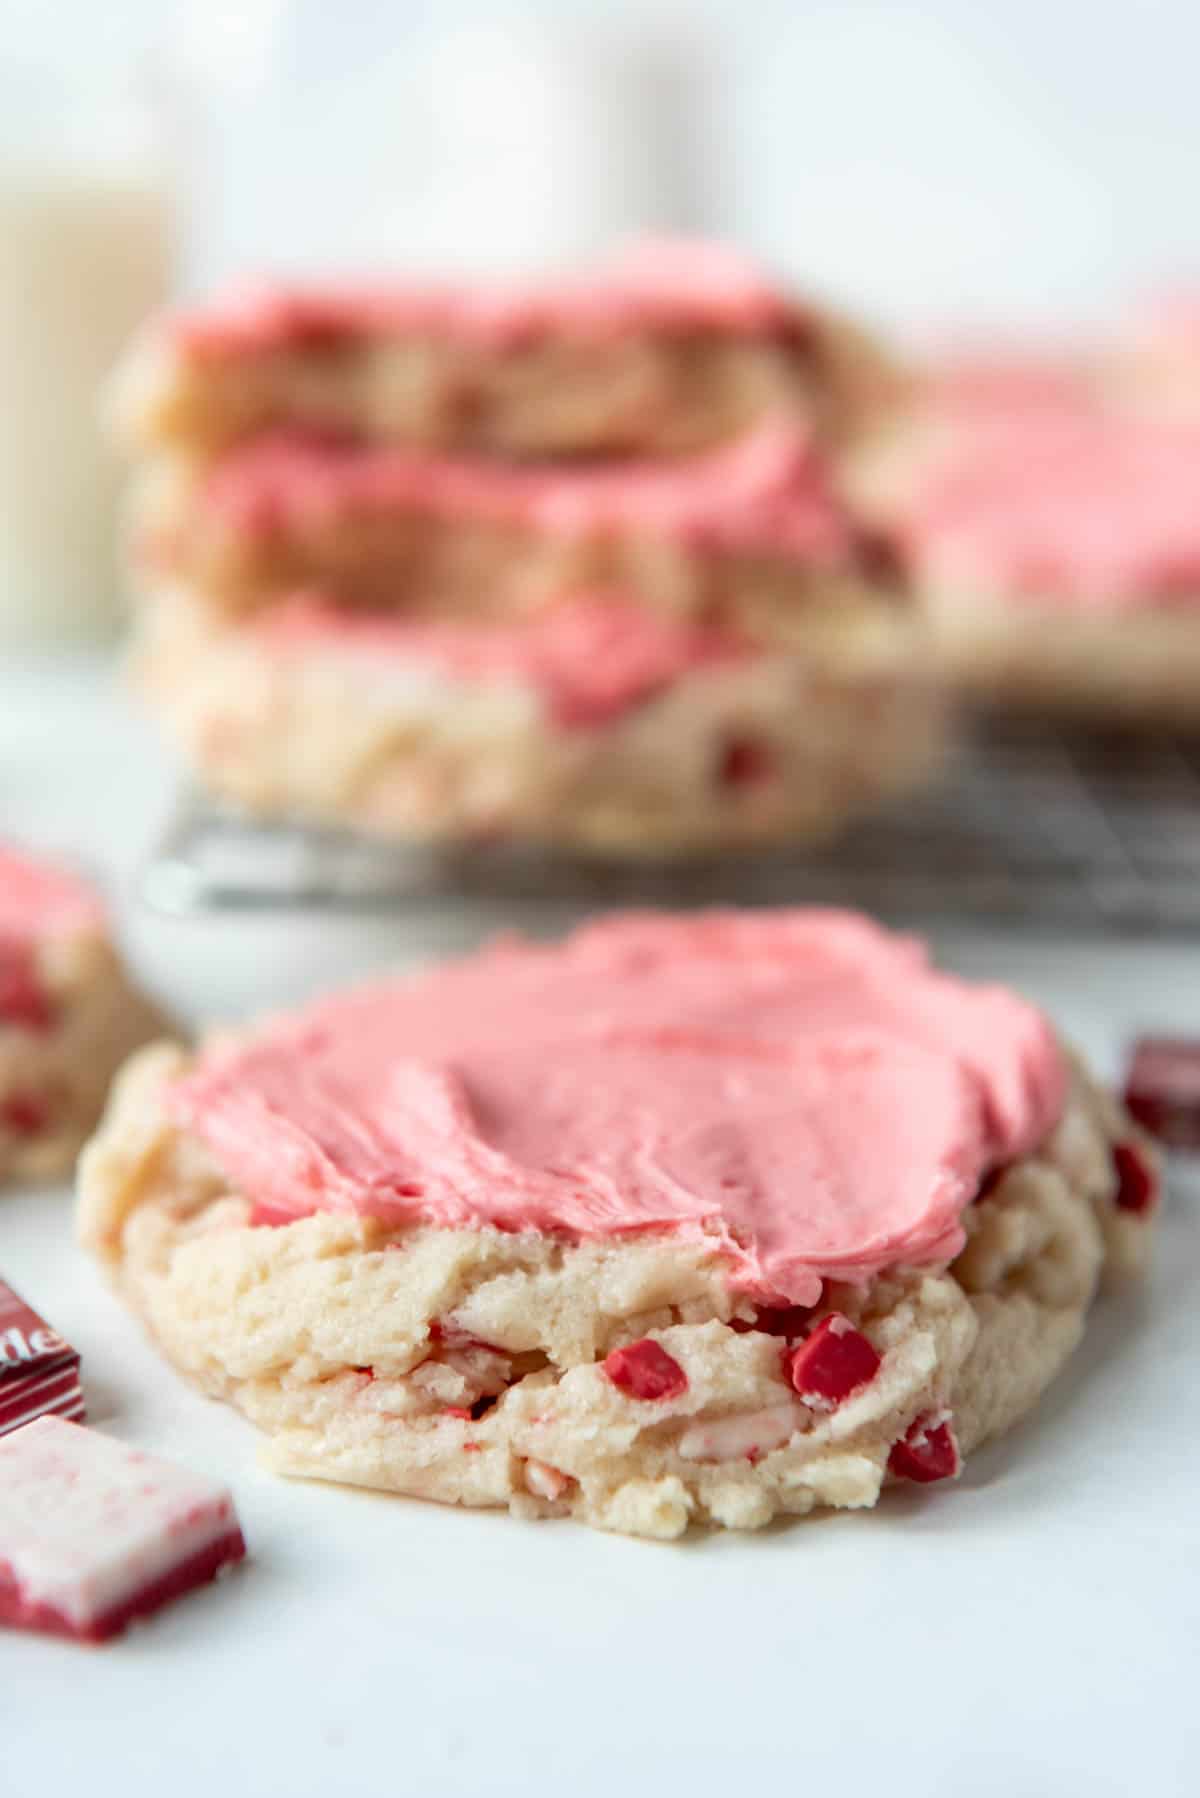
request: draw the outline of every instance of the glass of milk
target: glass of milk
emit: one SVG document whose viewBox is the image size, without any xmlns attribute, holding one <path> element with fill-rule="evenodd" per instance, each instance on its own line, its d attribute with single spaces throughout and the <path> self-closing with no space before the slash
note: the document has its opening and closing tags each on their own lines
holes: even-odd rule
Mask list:
<svg viewBox="0 0 1200 1798">
<path fill-rule="evenodd" d="M 108 374 L 135 327 L 165 294 L 170 269 L 166 187 L 146 119 L 132 101 L 108 108 L 13 77 L 0 92 L 0 652 L 76 645 L 103 639 L 113 631 L 119 612 L 116 549 L 119 466 L 103 430 L 101 401 Z"/>
</svg>

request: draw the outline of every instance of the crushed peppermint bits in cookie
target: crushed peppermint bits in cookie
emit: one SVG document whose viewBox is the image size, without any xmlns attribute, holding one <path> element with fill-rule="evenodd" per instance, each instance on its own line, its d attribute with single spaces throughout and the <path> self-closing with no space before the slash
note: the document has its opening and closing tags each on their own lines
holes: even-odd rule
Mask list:
<svg viewBox="0 0 1200 1798">
<path fill-rule="evenodd" d="M 1118 1209 L 1133 1214 L 1142 1214 L 1154 1209 L 1159 1196 L 1159 1184 L 1157 1174 L 1149 1159 L 1133 1142 L 1123 1142 L 1115 1145 L 1112 1152 L 1117 1181 L 1115 1202 Z"/>
<path fill-rule="evenodd" d="M 785 1354 L 785 1371 L 793 1388 L 805 1403 L 820 1409 L 836 1406 L 875 1377 L 882 1363 L 880 1355 L 868 1339 L 839 1312 L 825 1317 L 803 1344 Z"/>
<path fill-rule="evenodd" d="M 603 1364 L 605 1372 L 612 1383 L 627 1396 L 641 1400 L 658 1401 L 676 1398 L 688 1389 L 687 1375 L 676 1360 L 654 1340 L 646 1338 L 625 1347 L 614 1350 L 606 1358 Z"/>
<path fill-rule="evenodd" d="M 758 1332 L 794 1341 L 805 1333 L 812 1321 L 813 1307 L 796 1305 L 792 1306 L 756 1306 L 753 1321 L 737 1318 L 732 1320 L 730 1328 L 739 1333 Z"/>
<path fill-rule="evenodd" d="M 548 1464 L 530 1457 L 525 1464 L 525 1481 L 528 1488 L 534 1495 L 551 1502 L 558 1501 L 574 1483 L 571 1476 Z"/>
<path fill-rule="evenodd" d="M 674 1540 L 705 1524 L 746 1531 L 826 1507 L 867 1509 L 889 1484 L 951 1481 L 965 1456 L 1027 1413 L 1077 1343 L 1104 1273 L 1135 1273 L 1154 1237 L 1159 1157 L 1150 1141 L 1059 1044 L 1050 1022 L 1006 990 L 937 973 L 920 945 L 844 912 L 611 915 L 549 948 L 511 939 L 423 976 L 372 983 L 197 1051 L 157 1048 L 125 1074 L 81 1172 L 81 1232 L 184 1371 L 206 1357 L 236 1404 L 267 1429 L 273 1470 L 467 1506 L 506 1506 L 522 1520 L 570 1517 L 601 1529 Z M 129 1152 L 149 1139 L 162 1144 L 149 1168 Z"/>
<path fill-rule="evenodd" d="M 888 1471 L 896 1477 L 918 1483 L 931 1483 L 956 1476 L 960 1469 L 960 1456 L 949 1413 L 944 1411 L 937 1413 L 923 1413 L 916 1418 L 902 1437 L 892 1445 L 888 1461 Z"/>
<path fill-rule="evenodd" d="M 0 1023 L 40 1034 L 47 1032 L 52 1026 L 54 1019 L 53 1007 L 36 971 L 31 947 L 27 944 L 5 940 L 0 933 Z"/>
<path fill-rule="evenodd" d="M 0 1099 L 0 1128 L 9 1131 L 16 1137 L 31 1138 L 41 1134 L 50 1122 L 51 1110 L 46 1098 L 36 1094 L 25 1092 L 13 1092 Z"/>
<path fill-rule="evenodd" d="M 736 787 L 762 783 L 771 777 L 775 766 L 774 757 L 766 745 L 752 738 L 738 737 L 729 740 L 723 751 L 720 767 L 720 785 Z"/>
</svg>

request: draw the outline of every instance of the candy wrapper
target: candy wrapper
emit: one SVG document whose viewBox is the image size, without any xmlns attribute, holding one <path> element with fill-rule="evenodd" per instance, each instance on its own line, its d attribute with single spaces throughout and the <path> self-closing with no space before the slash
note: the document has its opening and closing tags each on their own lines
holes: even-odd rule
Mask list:
<svg viewBox="0 0 1200 1798">
<path fill-rule="evenodd" d="M 47 1413 L 82 1422 L 86 1413 L 79 1375 L 80 1355 L 12 1288 L 0 1280 L 0 1437 Z"/>
</svg>

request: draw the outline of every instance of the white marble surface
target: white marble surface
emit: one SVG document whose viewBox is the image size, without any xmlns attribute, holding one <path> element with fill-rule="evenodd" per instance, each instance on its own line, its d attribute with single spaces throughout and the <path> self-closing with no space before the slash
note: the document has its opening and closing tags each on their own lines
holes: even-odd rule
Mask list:
<svg viewBox="0 0 1200 1798">
<path fill-rule="evenodd" d="M 640 1795 L 801 1790 L 909 1798 L 1123 1798 L 1133 1790 L 1168 1798 L 1195 1791 L 1195 1655 L 1200 1629 L 1195 1493 L 1200 1489 L 1200 1180 L 1176 1178 L 1150 1288 L 1106 1300 L 1075 1363 L 1032 1423 L 980 1455 L 953 1491 L 892 1495 L 876 1513 L 667 1548 L 275 1480 L 256 1470 L 249 1427 L 177 1384 L 72 1248 L 67 1192 L 10 1195 L 0 1205 L 0 1267 L 82 1349 L 93 1419 L 105 1429 L 228 1478 L 235 1486 L 255 1558 L 236 1578 L 99 1654 L 15 1635 L 0 1636 L 0 1792 L 194 1798 L 220 1790 L 321 1798 L 331 1793 Z M 336 977 L 439 952 L 508 919 L 440 905 L 390 923 L 169 923 L 126 904 L 133 871 L 170 796 L 170 770 L 94 665 L 0 671 L 0 830 L 82 853 L 109 881 L 136 964 L 184 1017 L 201 1019 L 287 1001 Z M 953 934 L 940 945 L 954 965 L 1021 983 L 1108 1069 L 1135 1027 L 1200 1028 L 1200 946 L 1060 943 Z"/>
</svg>

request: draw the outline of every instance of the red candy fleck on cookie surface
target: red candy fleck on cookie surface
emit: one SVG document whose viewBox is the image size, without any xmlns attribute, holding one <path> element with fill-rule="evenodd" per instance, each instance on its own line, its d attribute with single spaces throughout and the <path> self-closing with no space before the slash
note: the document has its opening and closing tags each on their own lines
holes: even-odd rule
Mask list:
<svg viewBox="0 0 1200 1798">
<path fill-rule="evenodd" d="M 43 1133 L 50 1120 L 50 1107 L 43 1097 L 33 1093 L 13 1092 L 0 1100 L 0 1127 L 18 1137 L 31 1138 Z"/>
<path fill-rule="evenodd" d="M 810 1325 L 814 1307 L 797 1305 L 772 1307 L 757 1307 L 753 1321 L 738 1319 L 731 1320 L 730 1328 L 738 1333 L 760 1332 L 787 1340 L 794 1340 L 803 1335 Z"/>
<path fill-rule="evenodd" d="M 874 1378 L 881 1365 L 881 1357 L 869 1340 L 840 1313 L 833 1313 L 822 1320 L 808 1338 L 797 1348 L 785 1353 L 785 1370 L 793 1388 L 804 1401 L 820 1408 L 838 1404 Z"/>
<path fill-rule="evenodd" d="M 1147 1156 L 1132 1142 L 1115 1144 L 1112 1154 L 1118 1184 L 1115 1196 L 1115 1203 L 1118 1209 L 1133 1214 L 1143 1214 L 1153 1209 L 1158 1200 L 1159 1188 L 1157 1173 Z"/>
<path fill-rule="evenodd" d="M 658 1401 L 679 1397 L 688 1388 L 687 1375 L 677 1361 L 654 1340 L 646 1338 L 627 1346 L 612 1351 L 603 1362 L 604 1370 L 611 1382 L 627 1396 L 641 1400 Z"/>
<path fill-rule="evenodd" d="M 1200 1040 L 1162 1037 L 1144 1037 L 1134 1042 L 1122 1095 L 1129 1114 L 1147 1131 L 1172 1148 L 1200 1151 Z"/>
<path fill-rule="evenodd" d="M 762 743 L 750 738 L 733 738 L 726 744 L 721 758 L 719 774 L 720 784 L 733 787 L 757 784 L 769 778 L 774 770 L 774 759 L 769 749 Z"/>
<path fill-rule="evenodd" d="M 888 1458 L 888 1470 L 896 1477 L 919 1483 L 931 1483 L 956 1476 L 960 1467 L 960 1456 L 949 1412 L 922 1413 L 916 1418 L 902 1437 L 893 1444 Z"/>
<path fill-rule="evenodd" d="M 0 942 L 0 1025 L 8 1024 L 39 1033 L 49 1030 L 53 1022 L 53 1011 L 49 998 L 36 973 L 31 953 L 24 944 Z"/>
</svg>

